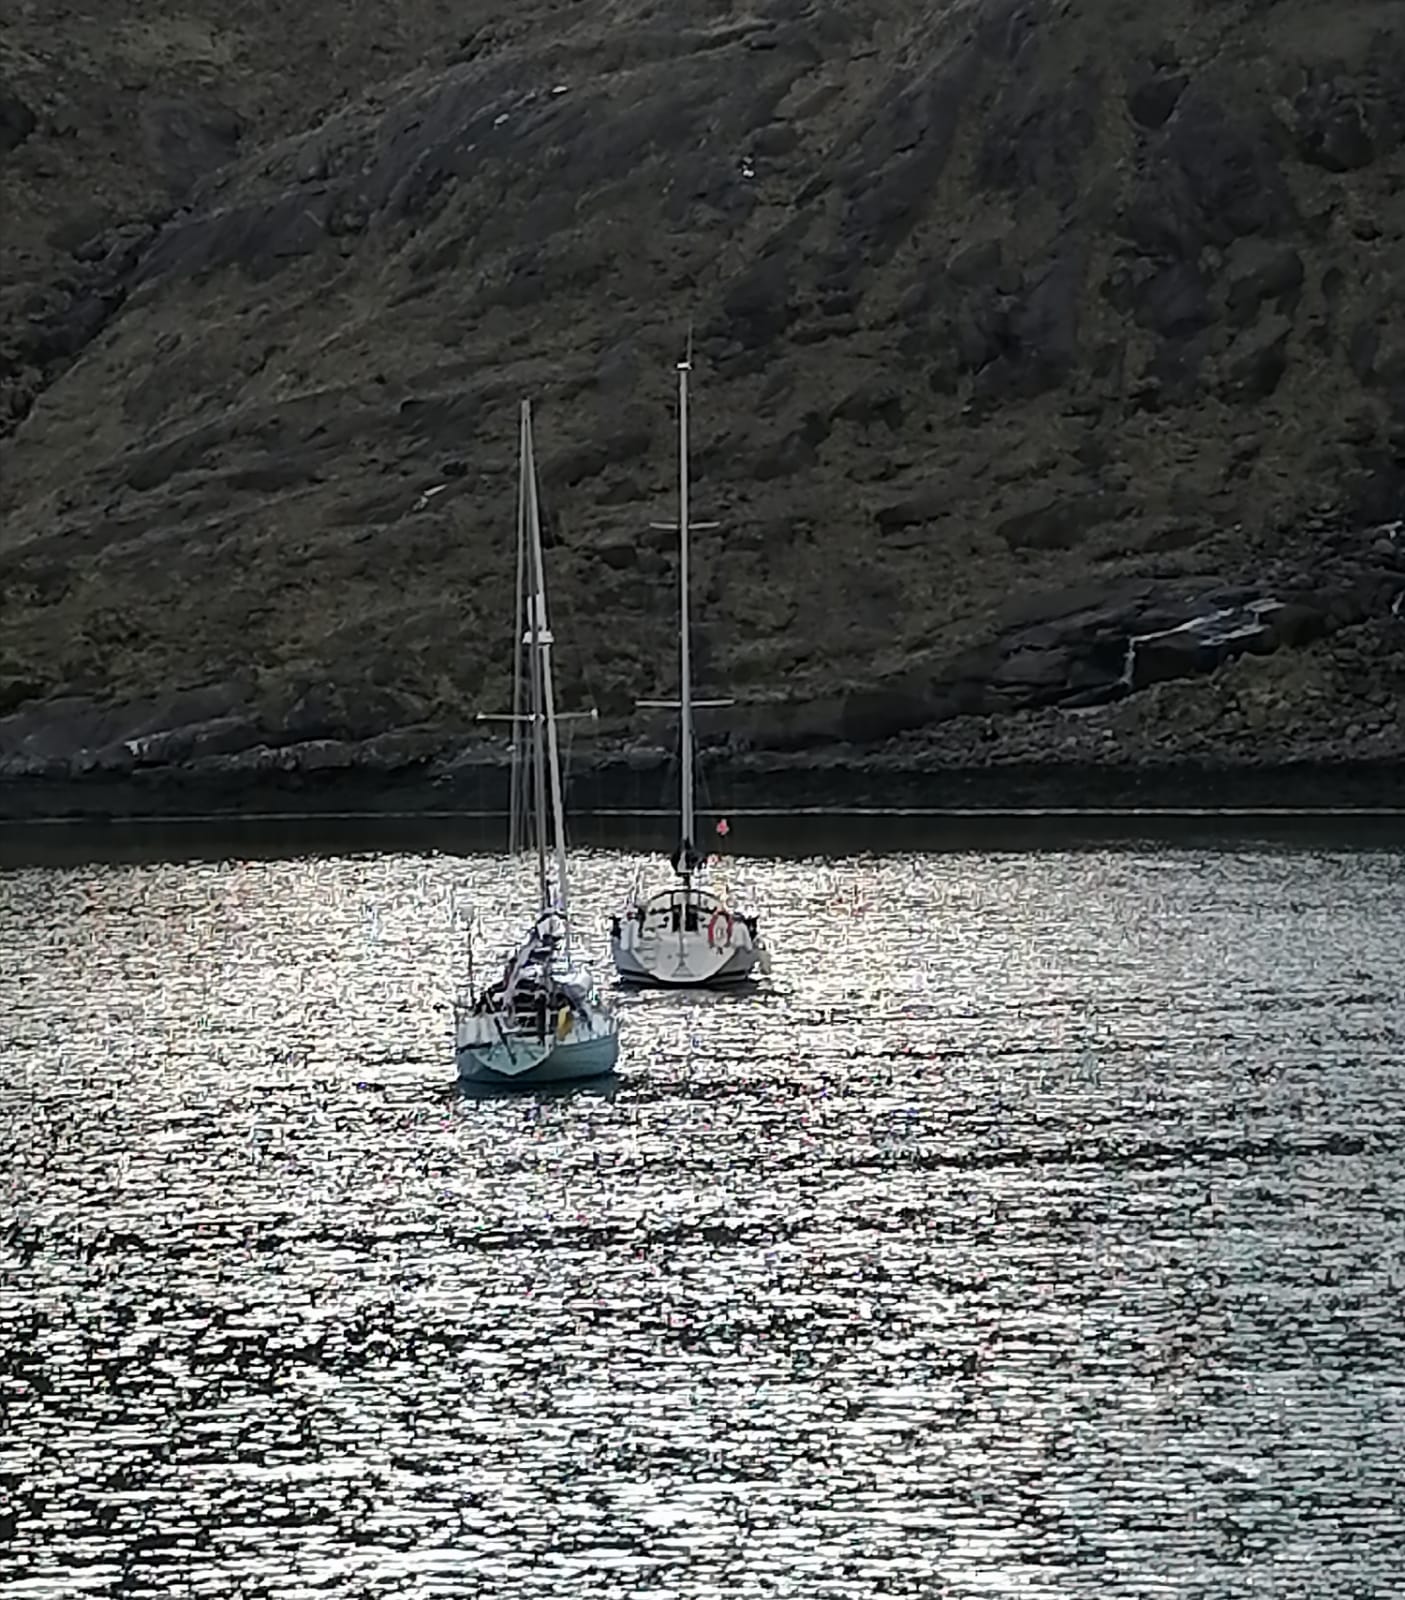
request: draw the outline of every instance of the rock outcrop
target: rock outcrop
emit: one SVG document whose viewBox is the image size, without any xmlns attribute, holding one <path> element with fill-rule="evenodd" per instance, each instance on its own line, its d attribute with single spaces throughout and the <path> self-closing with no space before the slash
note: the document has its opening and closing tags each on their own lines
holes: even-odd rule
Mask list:
<svg viewBox="0 0 1405 1600">
<path fill-rule="evenodd" d="M 696 338 L 695 504 L 723 525 L 695 549 L 699 668 L 744 703 L 715 737 L 739 759 L 832 746 L 967 750 L 971 761 L 1056 759 L 1089 746 L 1130 759 L 1381 756 L 1397 744 L 1405 561 L 1405 20 L 1390 7 L 1344 4 L 1323 29 L 1314 0 L 1130 7 L 1117 0 L 958 0 L 918 6 L 776 0 L 671 18 L 625 2 L 576 9 L 403 6 L 362 26 L 313 2 L 296 15 L 228 24 L 219 8 L 134 5 L 122 31 L 89 37 L 79 16 L 14 24 L 0 53 L 0 430 L 0 769 L 12 778 L 178 770 L 222 776 L 451 764 L 506 687 L 516 397 L 536 395 L 564 700 L 599 704 L 605 753 L 649 736 L 624 720 L 635 699 L 670 687 L 675 572 L 666 518 L 673 478 L 671 367 L 690 323 Z M 1262 686 L 1297 672 L 1314 688 L 1267 713 Z"/>
</svg>

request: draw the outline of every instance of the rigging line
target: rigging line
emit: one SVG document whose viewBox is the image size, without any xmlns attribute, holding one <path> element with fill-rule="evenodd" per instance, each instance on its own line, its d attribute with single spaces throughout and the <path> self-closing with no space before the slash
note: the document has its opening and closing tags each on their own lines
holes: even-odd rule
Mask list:
<svg viewBox="0 0 1405 1600">
<path fill-rule="evenodd" d="M 556 579 L 552 602 L 557 621 L 554 632 L 558 640 L 565 640 L 564 664 L 574 666 L 576 679 L 589 709 L 598 711 L 598 700 L 591 665 L 591 654 L 587 642 L 591 636 L 591 629 L 576 626 L 577 612 L 570 600 L 570 582 L 561 583 L 562 557 L 568 553 L 565 539 L 566 519 L 556 513 L 551 503 L 543 498 L 539 479 L 536 488 L 536 506 L 539 526 L 550 535 L 550 547 Z M 564 719 L 565 747 L 561 759 L 561 776 L 563 807 L 571 792 L 575 717 L 569 715 Z M 564 672 L 559 676 L 563 692 L 572 685 L 570 677 Z M 557 644 L 557 666 L 563 665 L 563 649 Z"/>
<path fill-rule="evenodd" d="M 563 799 L 569 801 L 572 779 L 572 760 L 574 736 L 574 722 L 568 721 L 565 726 L 564 748 L 561 754 Z"/>
</svg>

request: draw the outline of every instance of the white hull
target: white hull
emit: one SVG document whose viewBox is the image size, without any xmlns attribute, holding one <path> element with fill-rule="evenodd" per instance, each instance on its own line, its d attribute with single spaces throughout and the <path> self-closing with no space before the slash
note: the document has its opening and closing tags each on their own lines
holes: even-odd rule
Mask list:
<svg viewBox="0 0 1405 1600">
<path fill-rule="evenodd" d="M 731 943 L 715 946 L 704 931 L 679 934 L 670 930 L 654 934 L 646 930 L 641 936 L 636 923 L 628 922 L 618 937 L 611 937 L 611 955 L 618 977 L 625 983 L 671 987 L 723 986 L 743 982 L 770 969 L 769 954 L 762 945 Z"/>
</svg>

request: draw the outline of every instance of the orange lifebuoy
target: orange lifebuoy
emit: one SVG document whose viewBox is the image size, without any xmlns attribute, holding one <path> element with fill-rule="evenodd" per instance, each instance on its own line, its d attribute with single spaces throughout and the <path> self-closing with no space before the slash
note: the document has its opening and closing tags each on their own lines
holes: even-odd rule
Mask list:
<svg viewBox="0 0 1405 1600">
<path fill-rule="evenodd" d="M 721 944 L 730 944 L 733 930 L 733 919 L 730 913 L 724 909 L 720 908 L 713 913 L 708 925 L 708 937 L 710 946 L 715 949 Z M 720 942 L 717 937 L 717 929 L 719 922 L 725 923 L 725 934 Z"/>
</svg>

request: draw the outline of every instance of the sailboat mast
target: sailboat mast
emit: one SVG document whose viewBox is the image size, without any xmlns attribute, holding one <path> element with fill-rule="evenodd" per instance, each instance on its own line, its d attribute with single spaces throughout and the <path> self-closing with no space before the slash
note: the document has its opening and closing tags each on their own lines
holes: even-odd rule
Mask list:
<svg viewBox="0 0 1405 1600">
<path fill-rule="evenodd" d="M 691 365 L 691 339 L 688 357 L 678 364 L 679 384 L 679 524 L 680 546 L 680 702 L 682 853 L 680 857 L 680 869 L 686 883 L 689 878 L 694 829 L 694 757 L 692 713 L 691 656 L 689 586 L 689 470 L 688 447 L 688 377 Z"/>
<path fill-rule="evenodd" d="M 534 592 L 534 613 L 542 719 L 544 725 L 546 763 L 549 776 L 557 892 L 556 905 L 566 926 L 566 954 L 569 962 L 570 934 L 565 832 L 564 801 L 550 656 L 553 640 L 548 621 L 539 507 L 534 462 L 530 469 L 527 484 L 527 523 Z M 538 739 L 538 756 L 540 760 L 542 741 Z M 544 808 L 544 798 L 538 802 Z"/>
<path fill-rule="evenodd" d="M 514 856 L 522 849 L 525 820 L 525 792 L 522 733 L 524 676 L 522 649 L 514 648 L 514 666 L 512 698 L 509 831 L 509 853 Z M 527 536 L 526 517 L 526 497 L 528 442 L 528 405 L 523 401 L 519 426 L 519 484 L 517 514 L 516 574 L 513 619 L 514 630 L 522 629 L 524 637 L 527 625 L 525 574 Z"/>
<path fill-rule="evenodd" d="M 530 650 L 531 719 L 535 824 L 538 877 L 538 901 L 541 912 L 549 908 L 550 896 L 546 854 L 546 789 L 543 741 L 544 706 L 543 637 L 545 625 L 539 542 L 534 536 L 533 524 L 535 513 L 535 470 L 530 415 L 530 402 L 523 400 L 521 409 L 524 497 L 527 543 L 529 603 L 528 627 L 524 639 Z"/>
</svg>

